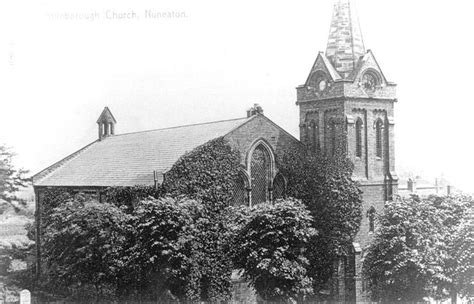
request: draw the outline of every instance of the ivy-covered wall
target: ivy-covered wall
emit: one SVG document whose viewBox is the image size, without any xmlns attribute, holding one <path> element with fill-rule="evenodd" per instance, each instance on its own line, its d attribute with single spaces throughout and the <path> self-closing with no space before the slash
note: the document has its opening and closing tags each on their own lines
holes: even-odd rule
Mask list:
<svg viewBox="0 0 474 304">
<path fill-rule="evenodd" d="M 233 197 L 234 191 L 234 183 L 238 176 L 239 172 L 240 156 L 238 152 L 232 149 L 224 138 L 218 138 L 205 144 L 182 156 L 165 175 L 165 177 L 162 187 L 165 192 L 174 195 L 183 195 L 214 204 L 223 205 L 214 207 L 218 208 L 227 205 Z"/>
</svg>

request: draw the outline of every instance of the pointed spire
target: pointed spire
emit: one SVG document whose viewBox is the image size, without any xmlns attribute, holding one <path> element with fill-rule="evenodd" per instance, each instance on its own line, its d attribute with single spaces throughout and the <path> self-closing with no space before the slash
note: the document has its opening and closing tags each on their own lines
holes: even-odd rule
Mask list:
<svg viewBox="0 0 474 304">
<path fill-rule="evenodd" d="M 326 55 L 335 68 L 344 78 L 348 77 L 355 67 L 360 57 L 365 54 L 365 48 L 355 6 L 352 0 L 335 0 L 334 10 L 330 30 L 326 53 Z"/>
</svg>

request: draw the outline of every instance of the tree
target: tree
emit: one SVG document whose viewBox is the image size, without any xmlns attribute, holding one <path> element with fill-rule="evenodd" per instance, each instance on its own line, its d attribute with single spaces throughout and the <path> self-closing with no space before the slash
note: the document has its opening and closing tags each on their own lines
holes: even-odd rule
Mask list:
<svg viewBox="0 0 474 304">
<path fill-rule="evenodd" d="M 15 169 L 12 161 L 15 154 L 9 148 L 4 145 L 0 145 L 0 200 L 6 201 L 10 203 L 15 200 L 22 201 L 16 196 L 16 192 L 29 184 L 29 179 L 24 176 L 29 172 L 23 169 Z"/>
<path fill-rule="evenodd" d="M 474 233 L 472 230 L 472 224 L 471 213 L 474 207 L 474 201 L 472 197 L 461 195 L 444 197 L 431 196 L 427 198 L 435 207 L 441 211 L 441 227 L 438 228 L 443 237 L 441 243 L 439 241 L 437 251 L 444 253 L 439 262 L 442 271 L 435 276 L 434 283 L 435 298 L 444 299 L 450 296 L 452 303 L 456 303 L 458 295 L 465 297 L 474 297 L 474 282 L 472 279 L 474 275 Z"/>
<path fill-rule="evenodd" d="M 472 228 L 472 224 L 467 219 L 459 227 L 454 234 L 448 245 L 449 259 L 447 263 L 448 269 L 448 289 L 451 296 L 452 303 L 456 303 L 457 295 L 467 298 L 474 298 L 474 283 L 472 278 L 474 278 L 474 232 Z"/>
<path fill-rule="evenodd" d="M 279 160 L 280 171 L 288 179 L 288 196 L 301 200 L 310 211 L 313 218 L 313 226 L 319 233 L 311 239 L 307 252 L 311 265 L 309 272 L 314 281 L 315 292 L 324 289 L 333 272 L 333 265 L 336 260 L 347 253 L 359 229 L 362 216 L 362 198 L 358 183 L 352 180 L 353 164 L 345 157 L 344 153 L 337 153 L 331 157 L 320 154 L 306 153 L 300 151 L 286 152 Z"/>
<path fill-rule="evenodd" d="M 234 265 L 243 270 L 243 275 L 263 299 L 271 301 L 287 301 L 300 295 L 310 294 L 312 290 L 311 281 L 307 272 L 309 262 L 304 254 L 304 250 L 316 232 L 311 226 L 313 219 L 302 203 L 291 199 L 278 201 L 274 204 L 267 203 L 254 206 L 250 211 L 249 219 L 238 231 L 234 241 Z"/>
<path fill-rule="evenodd" d="M 125 242 L 125 231 L 127 230 L 128 216 L 117 207 L 113 205 L 85 199 L 79 195 L 55 208 L 50 215 L 49 223 L 45 228 L 43 240 L 43 247 L 47 271 L 47 277 L 54 286 L 74 289 L 78 286 L 93 286 L 97 293 L 103 293 L 105 287 L 115 288 L 117 281 L 117 274 L 121 266 L 119 260 L 120 254 Z"/>
<path fill-rule="evenodd" d="M 469 239 L 460 240 L 464 230 L 462 223 L 468 215 L 469 205 L 472 209 L 472 199 L 463 197 L 440 197 L 432 196 L 424 199 L 414 196 L 409 199 L 403 199 L 387 203 L 384 212 L 379 219 L 380 227 L 377 231 L 373 243 L 369 246 L 363 265 L 363 273 L 374 300 L 385 302 L 413 302 L 422 301 L 424 297 L 446 298 L 455 291 L 465 290 L 468 285 L 473 283 L 465 277 L 469 272 L 472 254 L 472 247 L 467 246 Z"/>
</svg>

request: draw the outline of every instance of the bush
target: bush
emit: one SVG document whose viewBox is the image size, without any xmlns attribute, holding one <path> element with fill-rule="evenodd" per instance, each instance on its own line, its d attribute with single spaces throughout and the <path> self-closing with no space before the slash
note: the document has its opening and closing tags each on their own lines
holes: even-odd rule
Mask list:
<svg viewBox="0 0 474 304">
<path fill-rule="evenodd" d="M 199 300 L 199 292 L 193 289 L 192 283 L 193 279 L 191 275 L 193 262 L 193 241 L 196 234 L 196 223 L 199 219 L 202 205 L 196 201 L 184 198 L 176 199 L 166 197 L 157 199 L 140 201 L 135 207 L 131 222 L 134 228 L 129 236 L 129 243 L 122 255 L 123 267 L 121 271 L 119 291 L 125 296 L 133 296 L 135 300 L 141 297 L 147 300 L 169 300 L 169 291 L 177 298 L 184 300 Z M 139 296 L 147 293 L 147 297 Z"/>
<path fill-rule="evenodd" d="M 307 270 L 309 263 L 304 254 L 304 250 L 316 232 L 311 226 L 313 220 L 303 204 L 290 198 L 289 200 L 280 200 L 273 204 L 259 204 L 252 208 L 250 214 L 248 222 L 242 226 L 235 239 L 234 265 L 243 270 L 243 275 L 263 299 L 271 301 L 287 301 L 291 298 L 311 293 L 311 280 L 308 275 Z"/>
<path fill-rule="evenodd" d="M 129 298 L 164 302 L 171 301 L 191 302 L 206 301 L 214 303 L 230 300 L 230 279 L 232 267 L 228 252 L 229 228 L 225 225 L 226 221 L 214 213 L 210 213 L 203 203 L 183 197 L 164 197 L 164 198 L 144 200 L 136 204 L 131 219 L 134 227 L 128 235 L 128 245 L 122 255 L 123 267 L 120 273 L 120 283 L 119 290 L 122 298 Z"/>
<path fill-rule="evenodd" d="M 126 239 L 125 234 L 127 228 L 128 216 L 115 206 L 107 203 L 101 203 L 91 200 L 76 198 L 68 201 L 51 210 L 48 224 L 45 228 L 43 238 L 43 247 L 45 260 L 47 268 L 46 277 L 52 285 L 61 288 L 68 288 L 70 292 L 80 286 L 82 289 L 92 286 L 99 295 L 108 289 L 114 289 L 117 282 L 117 274 L 121 266 L 119 262 L 120 253 Z"/>
</svg>

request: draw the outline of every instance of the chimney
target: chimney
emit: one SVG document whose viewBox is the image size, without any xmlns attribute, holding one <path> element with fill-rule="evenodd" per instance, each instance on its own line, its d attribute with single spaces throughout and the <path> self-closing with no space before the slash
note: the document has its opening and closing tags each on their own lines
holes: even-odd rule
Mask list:
<svg viewBox="0 0 474 304">
<path fill-rule="evenodd" d="M 98 127 L 98 134 L 99 140 L 102 140 L 107 137 L 115 134 L 115 127 L 116 121 L 109 108 L 105 107 L 98 119 L 97 121 Z"/>
<path fill-rule="evenodd" d="M 261 114 L 263 114 L 263 109 L 259 104 L 255 103 L 254 106 L 247 110 L 247 118 L 249 118 L 256 115 Z"/>
<path fill-rule="evenodd" d="M 408 191 L 411 193 L 415 193 L 416 191 L 416 181 L 412 180 L 414 179 L 409 178 L 407 184 Z"/>
</svg>

